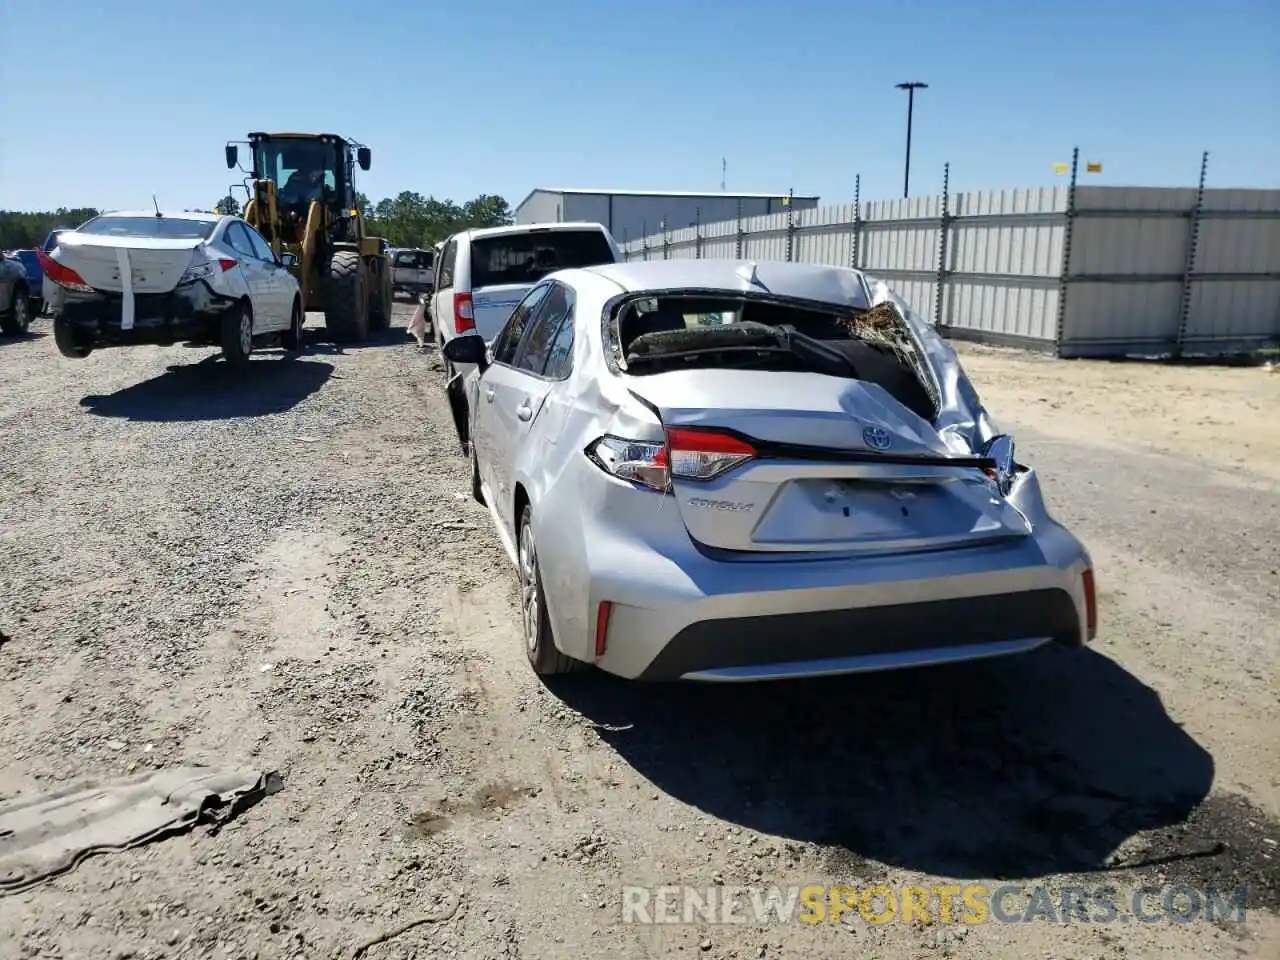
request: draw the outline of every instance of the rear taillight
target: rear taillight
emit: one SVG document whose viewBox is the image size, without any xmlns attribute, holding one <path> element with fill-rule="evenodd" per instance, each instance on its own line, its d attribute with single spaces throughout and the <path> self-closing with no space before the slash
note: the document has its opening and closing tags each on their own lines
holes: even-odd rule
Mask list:
<svg viewBox="0 0 1280 960">
<path fill-rule="evenodd" d="M 691 428 L 673 428 L 666 431 L 672 477 L 699 480 L 709 480 L 754 458 L 757 452 L 750 444 L 732 435 L 714 430 Z"/>
<path fill-rule="evenodd" d="M 589 457 L 601 467 L 615 476 L 660 491 L 666 491 L 673 479 L 701 481 L 710 480 L 756 457 L 758 452 L 748 443 L 735 436 L 716 430 L 696 428 L 674 428 L 666 430 L 666 442 L 639 441 L 607 436 L 595 441 L 586 451 Z"/>
<path fill-rule="evenodd" d="M 238 265 L 238 261 L 231 258 L 219 258 L 212 260 L 207 260 L 197 255 L 193 257 L 193 261 L 180 278 L 178 282 L 179 286 L 210 278 L 219 272 L 227 272 Z"/>
<path fill-rule="evenodd" d="M 81 276 L 73 269 L 62 264 L 43 250 L 38 250 L 37 255 L 42 269 L 45 276 L 58 285 L 67 289 L 82 292 L 94 292 L 94 288 L 87 284 Z"/>
<path fill-rule="evenodd" d="M 455 333 L 461 334 L 475 329 L 472 294 L 468 293 L 455 293 L 453 297 L 453 307 L 455 327 Z"/>
<path fill-rule="evenodd" d="M 1088 640 L 1092 641 L 1096 638 L 1098 626 L 1097 604 L 1095 580 L 1092 569 L 1085 569 L 1082 575 L 1086 614 L 1086 627 Z"/>
</svg>

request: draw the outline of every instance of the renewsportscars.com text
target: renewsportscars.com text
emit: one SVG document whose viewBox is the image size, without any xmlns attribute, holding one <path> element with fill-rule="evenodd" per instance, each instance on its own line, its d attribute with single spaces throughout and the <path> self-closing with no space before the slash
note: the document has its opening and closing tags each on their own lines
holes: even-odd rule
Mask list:
<svg viewBox="0 0 1280 960">
<path fill-rule="evenodd" d="M 626 887 L 622 891 L 622 922 L 641 924 L 682 924 L 705 923 L 739 924 L 838 923 L 860 919 L 869 923 L 910 922 L 929 923 L 1142 923 L 1245 922 L 1249 892 L 1242 887 L 1225 890 L 1184 886 L 1144 886 L 1127 893 L 1109 885 L 1056 887 L 1011 885 L 851 886 L 814 884 L 797 886 Z"/>
</svg>

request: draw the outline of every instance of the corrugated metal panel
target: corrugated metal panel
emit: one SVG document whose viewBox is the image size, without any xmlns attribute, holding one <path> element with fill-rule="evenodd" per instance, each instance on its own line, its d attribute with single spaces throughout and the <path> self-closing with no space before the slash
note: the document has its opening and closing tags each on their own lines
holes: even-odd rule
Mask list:
<svg viewBox="0 0 1280 960">
<path fill-rule="evenodd" d="M 1135 352 L 1163 351 L 1169 349 L 1176 340 L 1182 282 L 1098 282 L 1076 281 L 1069 285 L 1061 348 L 1066 356 L 1109 356 Z"/>
<path fill-rule="evenodd" d="M 1073 232 L 1070 271 L 1070 275 L 1128 275 L 1171 276 L 1181 274 L 1184 268 L 1190 228 L 1189 220 L 1183 219 L 1137 215 L 1133 218 L 1082 218 L 1076 222 Z"/>
<path fill-rule="evenodd" d="M 1233 280 L 1215 281 L 1205 280 L 1193 283 L 1184 340 L 1187 349 L 1215 353 L 1231 353 L 1245 351 L 1280 340 L 1280 280 Z"/>
<path fill-rule="evenodd" d="M 1058 280 L 1028 279 L 1003 283 L 955 279 L 946 284 L 942 315 L 943 325 L 970 332 L 982 334 L 992 339 L 1016 338 L 1052 344 L 1055 336 L 1058 299 Z"/>
</svg>

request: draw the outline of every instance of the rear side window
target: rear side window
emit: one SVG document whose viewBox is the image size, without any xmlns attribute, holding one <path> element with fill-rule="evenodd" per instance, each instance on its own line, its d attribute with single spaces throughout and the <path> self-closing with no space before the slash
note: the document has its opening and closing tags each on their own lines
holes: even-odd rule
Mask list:
<svg viewBox="0 0 1280 960">
<path fill-rule="evenodd" d="M 572 306 L 563 319 L 552 343 L 543 375 L 550 379 L 564 380 L 571 374 L 572 368 L 575 321 L 575 314 Z"/>
<path fill-rule="evenodd" d="M 556 270 L 597 265 L 614 262 L 614 254 L 603 232 L 597 229 L 549 230 L 476 238 L 471 241 L 471 289 L 498 284 L 533 283 Z"/>
<path fill-rule="evenodd" d="M 447 288 L 453 286 L 457 244 L 455 240 L 449 240 L 442 249 L 440 274 L 437 279 L 439 288 Z"/>
<path fill-rule="evenodd" d="M 554 282 L 549 293 L 523 337 L 515 359 L 514 366 L 540 376 L 544 374 L 561 325 L 571 313 L 572 302 L 566 287 Z"/>
<path fill-rule="evenodd" d="M 78 232 L 85 234 L 139 238 L 206 240 L 212 233 L 218 222 L 158 217 L 124 217 L 102 216 L 89 221 L 78 228 Z"/>
<path fill-rule="evenodd" d="M 238 221 L 229 224 L 224 234 L 224 238 L 227 244 L 237 252 L 252 258 L 256 257 L 252 243 L 245 228 Z"/>
<path fill-rule="evenodd" d="M 534 288 L 515 309 L 496 341 L 493 358 L 495 363 L 512 364 L 523 333 L 529 321 L 530 317 L 534 315 L 550 289 L 550 285 L 543 285 Z"/>
</svg>

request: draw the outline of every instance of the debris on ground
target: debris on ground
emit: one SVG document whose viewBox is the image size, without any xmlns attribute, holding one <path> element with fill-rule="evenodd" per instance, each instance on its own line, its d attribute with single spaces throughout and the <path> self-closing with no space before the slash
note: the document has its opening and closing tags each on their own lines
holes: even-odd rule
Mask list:
<svg viewBox="0 0 1280 960">
<path fill-rule="evenodd" d="M 97 783 L 75 785 L 48 793 L 0 802 L 0 896 L 20 893 L 70 870 L 93 854 L 126 850 L 207 823 L 214 831 L 265 797 L 283 788 L 279 773 L 191 766 L 165 769 L 138 776 Z"/>
</svg>

